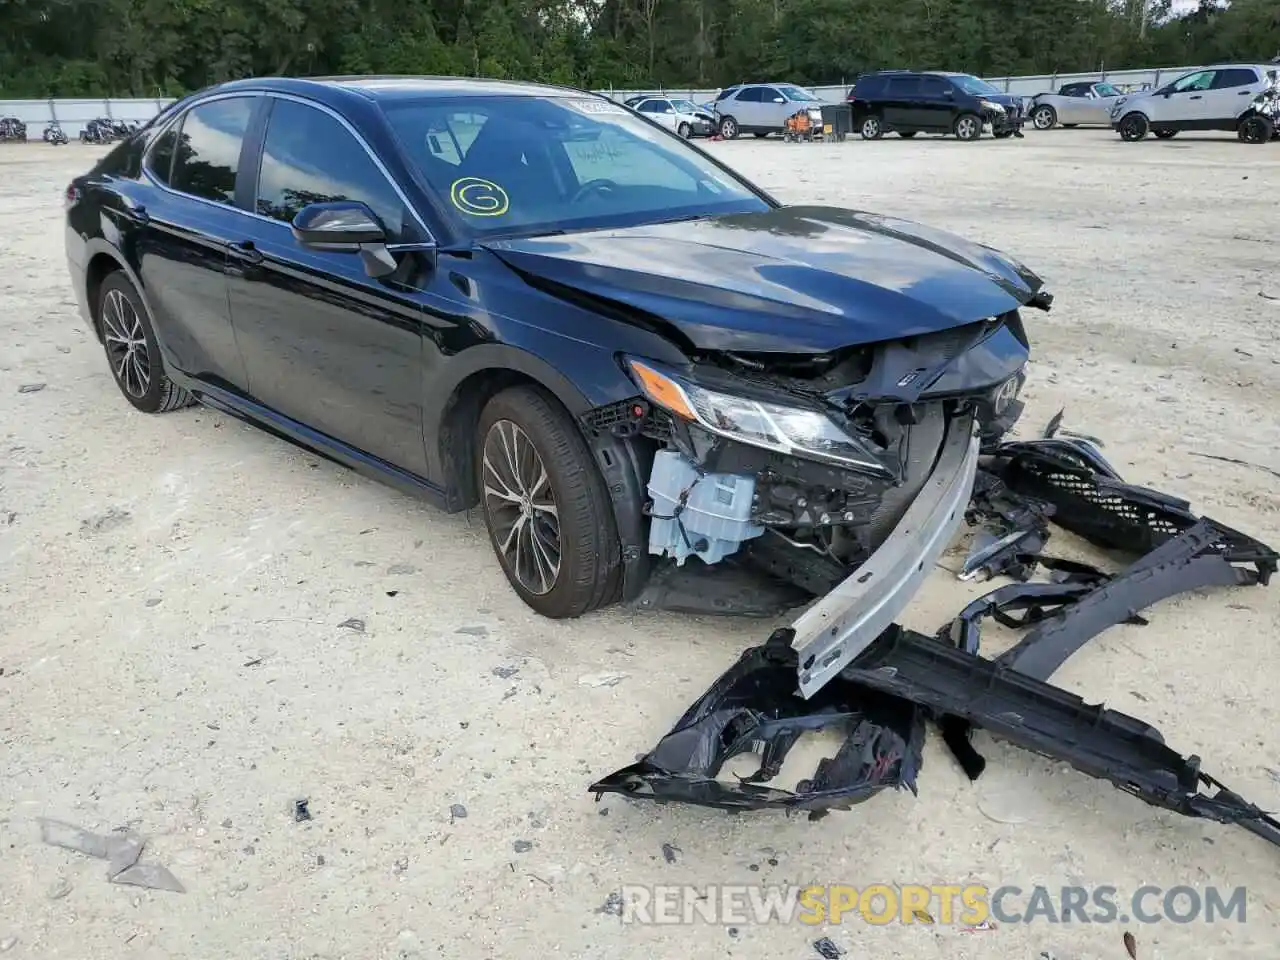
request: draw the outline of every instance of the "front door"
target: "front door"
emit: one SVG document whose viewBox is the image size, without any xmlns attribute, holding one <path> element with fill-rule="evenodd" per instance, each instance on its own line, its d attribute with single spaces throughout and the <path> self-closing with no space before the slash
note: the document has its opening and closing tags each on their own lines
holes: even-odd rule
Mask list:
<svg viewBox="0 0 1280 960">
<path fill-rule="evenodd" d="M 1178 79 L 1165 93 L 1151 97 L 1150 121 L 1158 125 L 1162 124 L 1181 129 L 1196 129 L 1202 125 L 1210 109 L 1206 96 L 1213 83 L 1217 71 L 1205 69 Z"/>
<path fill-rule="evenodd" d="M 421 410 L 424 315 L 420 306 L 421 259 L 413 255 L 402 257 L 400 270 L 389 278 L 371 279 L 357 254 L 304 249 L 293 237 L 289 223 L 309 203 L 345 199 L 365 202 L 381 220 L 392 242 L 418 243 L 428 239 L 398 192 L 351 130 L 326 110 L 299 100 L 272 96 L 252 202 L 255 215 L 242 215 L 243 229 L 229 249 L 229 301 L 236 334 L 243 351 L 252 397 L 275 412 L 421 477 L 426 473 Z"/>
</svg>

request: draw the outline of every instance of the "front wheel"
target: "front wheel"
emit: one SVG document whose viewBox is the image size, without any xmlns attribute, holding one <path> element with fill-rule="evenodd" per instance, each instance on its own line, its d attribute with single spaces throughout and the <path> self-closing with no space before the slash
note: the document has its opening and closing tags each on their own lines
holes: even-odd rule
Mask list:
<svg viewBox="0 0 1280 960">
<path fill-rule="evenodd" d="M 1058 120 L 1056 112 L 1054 108 L 1046 104 L 1036 107 L 1032 114 L 1032 122 L 1034 127 L 1038 130 L 1050 130 L 1057 124 Z"/>
<path fill-rule="evenodd" d="M 965 141 L 972 141 L 977 140 L 981 137 L 982 129 L 982 121 L 976 114 L 963 114 L 955 120 L 954 131 L 958 139 Z"/>
<path fill-rule="evenodd" d="M 677 132 L 682 139 L 689 139 L 692 132 L 691 126 L 686 122 L 682 122 L 678 125 Z"/>
<path fill-rule="evenodd" d="M 868 140 L 880 139 L 883 135 L 883 126 L 879 117 L 871 115 L 864 118 L 861 125 L 860 132 L 863 139 Z"/>
<path fill-rule="evenodd" d="M 1149 123 L 1144 114 L 1135 112 L 1126 115 L 1121 120 L 1118 127 L 1122 140 L 1130 142 L 1140 141 L 1146 137 L 1149 130 Z"/>
<path fill-rule="evenodd" d="M 553 398 L 536 387 L 520 386 L 500 392 L 483 408 L 478 427 L 476 474 L 479 480 L 479 494 L 492 546 L 512 587 L 525 603 L 541 615 L 555 619 L 572 618 L 618 599 L 620 576 L 618 536 L 608 491 L 578 427 Z"/>
<path fill-rule="evenodd" d="M 736 120 L 731 116 L 726 116 L 721 119 L 719 129 L 720 136 L 724 139 L 732 140 L 738 137 L 740 130 Z"/>
<path fill-rule="evenodd" d="M 1239 139 L 1246 143 L 1257 144 L 1264 144 L 1270 141 L 1276 133 L 1275 124 L 1267 117 L 1256 114 L 1247 118 L 1241 123 L 1238 133 Z"/>
</svg>

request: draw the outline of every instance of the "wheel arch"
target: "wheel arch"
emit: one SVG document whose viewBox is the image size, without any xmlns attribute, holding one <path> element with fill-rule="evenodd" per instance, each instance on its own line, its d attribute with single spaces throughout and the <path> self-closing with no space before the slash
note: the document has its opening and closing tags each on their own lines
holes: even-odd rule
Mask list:
<svg viewBox="0 0 1280 960">
<path fill-rule="evenodd" d="M 96 336 L 101 342 L 102 332 L 99 311 L 99 294 L 102 284 L 108 275 L 117 271 L 123 272 L 134 288 L 151 318 L 155 316 L 145 290 L 136 272 L 119 250 L 101 238 L 94 237 L 87 240 L 85 250 L 86 256 L 84 278 L 86 303 Z M 160 331 L 153 329 L 157 342 L 164 346 Z"/>
</svg>

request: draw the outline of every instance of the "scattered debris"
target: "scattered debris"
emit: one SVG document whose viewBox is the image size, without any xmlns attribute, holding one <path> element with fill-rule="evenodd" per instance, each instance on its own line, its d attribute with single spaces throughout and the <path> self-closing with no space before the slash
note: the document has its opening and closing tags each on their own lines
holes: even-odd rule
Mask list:
<svg viewBox="0 0 1280 960">
<path fill-rule="evenodd" d="M 1123 936 L 1123 942 L 1126 950 L 1131 960 L 1137 960 L 1137 948 L 1135 936 L 1130 932 L 1126 931 Z"/>
<path fill-rule="evenodd" d="M 627 678 L 630 674 L 622 673 L 600 673 L 581 676 L 578 680 L 579 685 L 593 687 L 610 687 L 615 686 L 623 680 Z"/>
<path fill-rule="evenodd" d="M 364 620 L 357 618 L 349 618 L 338 624 L 338 629 L 348 629 L 357 633 L 364 633 L 366 629 L 366 624 Z"/>
<path fill-rule="evenodd" d="M 816 952 L 826 960 L 837 960 L 847 952 L 840 947 L 832 940 L 828 937 L 823 937 L 814 941 L 812 945 Z"/>
<path fill-rule="evenodd" d="M 303 798 L 294 801 L 292 807 L 293 817 L 295 822 L 300 822 L 309 821 L 313 819 L 312 815 L 309 809 L 309 799 Z"/>
<path fill-rule="evenodd" d="M 37 818 L 41 828 L 41 839 L 46 844 L 72 850 L 99 859 L 108 860 L 107 882 L 184 893 L 186 888 L 163 866 L 138 863 L 146 841 L 132 831 L 122 830 L 105 835 L 96 834 L 71 824 L 46 818 Z"/>
<path fill-rule="evenodd" d="M 47 384 L 43 382 L 38 382 L 20 385 L 17 393 L 24 394 L 36 393 L 46 388 Z"/>
<path fill-rule="evenodd" d="M 7 952 L 13 948 L 18 942 L 18 936 L 8 936 L 0 940 L 0 952 Z"/>
<path fill-rule="evenodd" d="M 1202 453 L 1193 451 L 1191 455 L 1201 458 L 1214 460 L 1254 468 L 1268 473 L 1280 479 L 1280 471 L 1268 466 L 1254 463 L 1237 458 L 1219 455 Z"/>
<path fill-rule="evenodd" d="M 129 511 L 111 506 L 105 513 L 81 521 L 80 530 L 82 536 L 87 537 L 113 530 L 123 525 L 132 519 Z"/>
<path fill-rule="evenodd" d="M 478 637 L 487 637 L 489 633 L 488 627 L 481 625 L 475 625 L 473 626 L 464 626 L 457 629 L 454 634 L 466 635 Z"/>
<path fill-rule="evenodd" d="M 615 891 L 610 893 L 601 907 L 597 908 L 596 913 L 613 916 L 622 916 L 624 908 L 624 901 L 620 893 Z"/>
<path fill-rule="evenodd" d="M 451 822 L 460 819 L 464 819 L 468 816 L 468 812 L 464 805 L 459 803 L 451 804 L 450 813 Z"/>
<path fill-rule="evenodd" d="M 997 929 L 996 923 L 990 919 L 986 919 L 977 924 L 964 928 L 963 932 L 969 933 L 980 932 L 993 931 Z"/>
<path fill-rule="evenodd" d="M 1272 301 L 1280 301 L 1280 295 L 1273 295 L 1267 292 L 1260 290 L 1258 294 L 1261 298 Z M 39 386 L 43 387 L 43 384 Z"/>
<path fill-rule="evenodd" d="M 1056 669 L 1093 637 L 1119 622 L 1146 623 L 1136 612 L 1168 596 L 1203 587 L 1266 585 L 1280 564 L 1276 550 L 1213 520 L 1195 515 L 1186 501 L 1123 481 L 1092 439 L 1063 431 L 1059 413 L 1039 440 L 1003 442 L 983 452 L 966 518 L 990 532 L 965 571 L 1010 576 L 1019 581 L 980 597 L 933 638 L 892 624 L 875 635 L 854 637 L 820 664 L 798 662 L 793 628 L 777 629 L 765 644 L 748 650 L 693 704 L 652 751 L 588 787 L 599 800 L 606 791 L 661 801 L 673 800 L 734 810 L 768 808 L 810 811 L 810 818 L 863 801 L 886 787 L 916 789 L 926 717 L 938 723 L 944 742 L 970 779 L 977 780 L 987 764 L 969 740 L 974 727 L 1113 784 L 1156 807 L 1242 827 L 1280 846 L 1280 822 L 1200 770 L 1200 758 L 1176 753 L 1151 724 L 1096 704 L 1047 683 Z M 762 786 L 779 774 L 784 757 L 806 731 L 840 730 L 846 742 L 793 792 Z M 1138 557 L 1119 574 L 1041 554 L 1051 521 L 1101 547 Z M 979 655 L 978 621 L 988 615 L 1009 626 L 1031 628 L 1018 644 L 992 661 Z M 716 779 L 727 759 L 748 752 L 760 754 L 759 771 L 734 783 Z M 1049 573 L 1051 582 L 1028 582 L 1037 569 Z M 811 669 L 822 674 L 821 683 L 805 685 Z"/>
<path fill-rule="evenodd" d="M 935 924 L 935 920 L 929 912 L 921 908 L 913 908 L 913 916 L 916 921 L 927 924 Z"/>
<path fill-rule="evenodd" d="M 516 853 L 525 853 L 530 851 L 533 847 L 533 843 L 526 840 L 516 840 L 513 844 L 513 851 Z"/>
<path fill-rule="evenodd" d="M 492 675 L 496 676 L 503 679 L 508 679 L 516 675 L 519 671 L 519 667 L 511 665 L 505 665 L 496 667 L 491 670 Z"/>
<path fill-rule="evenodd" d="M 677 854 L 681 852 L 679 848 L 669 843 L 665 842 L 661 845 L 662 855 L 667 864 L 673 864 L 677 862 Z"/>
<path fill-rule="evenodd" d="M 48 889 L 46 895 L 49 900 L 59 900 L 68 896 L 72 889 L 71 883 L 65 879 L 60 879 Z"/>
<path fill-rule="evenodd" d="M 393 863 L 393 874 L 398 876 L 408 872 L 409 868 L 409 858 L 405 856 L 396 859 Z"/>
<path fill-rule="evenodd" d="M 151 608 L 157 606 L 162 602 L 161 598 L 149 598 L 145 600 L 145 607 Z"/>
<path fill-rule="evenodd" d="M 387 571 L 388 575 L 411 575 L 417 572 L 417 568 L 411 565 L 402 563 L 398 563 L 390 566 Z"/>
</svg>

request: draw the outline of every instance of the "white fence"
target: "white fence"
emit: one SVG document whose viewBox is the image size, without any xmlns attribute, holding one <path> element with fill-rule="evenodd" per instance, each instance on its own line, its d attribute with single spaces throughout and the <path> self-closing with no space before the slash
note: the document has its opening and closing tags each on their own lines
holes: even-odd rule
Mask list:
<svg viewBox="0 0 1280 960">
<path fill-rule="evenodd" d="M 88 99 L 0 100 L 0 116 L 13 116 L 26 123 L 28 140 L 41 140 L 46 126 L 56 119 L 68 137 L 75 141 L 88 121 L 100 117 L 144 123 L 174 100 L 161 99 Z M 1027 96 L 1056 89 L 1064 83 L 1079 81 L 1106 80 L 1124 89 L 1141 89 L 1147 85 L 1155 87 L 1182 74 L 1200 68 L 1188 66 L 1138 70 L 1086 72 L 1012 77 L 986 78 L 994 85 L 1007 92 Z M 715 97 L 716 89 L 649 88 L 629 90 L 606 89 L 597 92 L 621 100 L 637 95 L 657 93 L 691 99 L 701 104 Z M 845 100 L 850 84 L 809 87 L 823 101 L 834 102 Z"/>
</svg>

